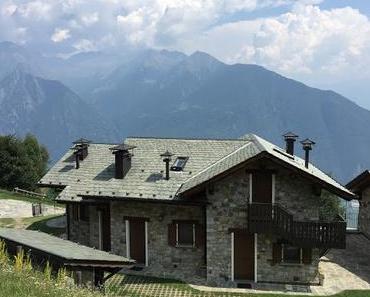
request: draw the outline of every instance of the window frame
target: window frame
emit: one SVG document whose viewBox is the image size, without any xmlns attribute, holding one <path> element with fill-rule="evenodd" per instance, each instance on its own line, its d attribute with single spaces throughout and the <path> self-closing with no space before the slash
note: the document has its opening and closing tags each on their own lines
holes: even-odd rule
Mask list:
<svg viewBox="0 0 370 297">
<path fill-rule="evenodd" d="M 80 221 L 80 205 L 78 204 L 71 204 L 71 216 L 74 222 L 75 221 Z"/>
<path fill-rule="evenodd" d="M 176 247 L 189 247 L 193 248 L 196 247 L 196 228 L 197 222 L 195 221 L 188 221 L 185 220 L 181 221 L 175 221 L 174 223 L 176 227 L 175 229 L 176 231 Z M 192 243 L 183 243 L 179 242 L 179 225 L 182 224 L 191 225 L 192 227 Z"/>
<path fill-rule="evenodd" d="M 189 158 L 189 157 L 182 156 L 178 156 L 175 160 L 171 167 L 170 168 L 171 171 L 184 171 L 184 169 L 186 165 Z M 174 165 L 180 160 L 183 160 L 184 163 L 182 167 Z"/>
<path fill-rule="evenodd" d="M 281 244 L 281 263 L 286 264 L 303 264 L 303 251 L 301 247 L 294 246 L 289 244 Z M 284 250 L 286 247 L 295 248 L 299 250 L 299 260 L 286 260 L 285 258 L 285 254 Z"/>
<path fill-rule="evenodd" d="M 74 204 L 76 203 L 72 204 L 71 205 L 71 216 L 73 220 L 74 221 L 78 222 L 83 221 L 89 221 L 89 207 L 88 205 Z M 82 212 L 81 208 L 83 208 L 83 214 L 82 216 Z"/>
</svg>

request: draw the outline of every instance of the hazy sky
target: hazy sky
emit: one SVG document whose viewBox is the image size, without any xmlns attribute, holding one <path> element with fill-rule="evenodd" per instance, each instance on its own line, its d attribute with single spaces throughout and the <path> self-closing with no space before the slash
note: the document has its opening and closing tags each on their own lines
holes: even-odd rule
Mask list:
<svg viewBox="0 0 370 297">
<path fill-rule="evenodd" d="M 7 40 L 26 45 L 48 55 L 66 55 L 79 52 L 101 50 L 116 50 L 123 51 L 128 48 L 144 47 L 163 48 L 182 51 L 189 54 L 197 50 L 208 52 L 226 63 L 256 63 L 289 77 L 300 80 L 314 86 L 336 90 L 362 105 L 370 108 L 370 42 L 370 0 L 221 0 L 95 0 L 0 0 L 0 40 Z"/>
</svg>

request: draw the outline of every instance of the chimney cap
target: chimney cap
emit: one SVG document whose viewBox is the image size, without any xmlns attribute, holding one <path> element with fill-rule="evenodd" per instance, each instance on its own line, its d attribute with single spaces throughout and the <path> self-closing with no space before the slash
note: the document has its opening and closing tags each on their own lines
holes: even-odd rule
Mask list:
<svg viewBox="0 0 370 297">
<path fill-rule="evenodd" d="M 306 149 L 311 150 L 313 145 L 315 145 L 315 142 L 307 138 L 306 139 L 300 142 L 303 146 L 303 149 Z"/>
<path fill-rule="evenodd" d="M 164 158 L 165 159 L 170 159 L 173 155 L 174 154 L 170 153 L 167 149 L 166 152 L 161 154 L 160 156 Z"/>
<path fill-rule="evenodd" d="M 113 153 L 119 151 L 126 151 L 136 148 L 136 146 L 130 145 L 123 143 L 118 145 L 117 145 L 113 147 L 109 148 Z"/>
<path fill-rule="evenodd" d="M 79 145 L 86 144 L 90 144 L 91 142 L 91 141 L 84 138 L 80 138 L 78 139 L 74 141 L 73 140 L 73 144 Z"/>
<path fill-rule="evenodd" d="M 283 138 L 284 136 L 285 140 L 289 139 L 296 140 L 299 136 L 295 134 L 292 132 L 288 132 L 284 134 L 283 133 Z"/>
</svg>

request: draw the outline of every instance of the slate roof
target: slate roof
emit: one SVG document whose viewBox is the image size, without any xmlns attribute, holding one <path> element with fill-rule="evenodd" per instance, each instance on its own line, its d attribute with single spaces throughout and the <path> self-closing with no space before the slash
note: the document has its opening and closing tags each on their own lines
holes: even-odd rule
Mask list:
<svg viewBox="0 0 370 297">
<path fill-rule="evenodd" d="M 57 199 L 64 201 L 80 201 L 83 196 L 92 196 L 171 200 L 176 199 L 180 195 L 193 188 L 202 184 L 241 163 L 263 152 L 286 163 L 299 171 L 315 178 L 332 189 L 344 196 L 352 198 L 353 193 L 311 164 L 306 169 L 304 160 L 296 156 L 289 155 L 273 144 L 253 134 L 249 134 L 239 139 L 227 140 L 144 138 L 127 138 L 124 144 L 137 147 L 133 150 L 132 167 L 123 179 L 114 179 L 114 157 L 109 149 L 115 145 L 90 143 L 88 156 L 81 162 L 79 170 L 74 168 L 74 160 L 72 151 L 67 152 L 41 180 L 40 185 L 60 185 L 67 186 Z M 179 172 L 170 171 L 170 180 L 164 180 L 165 166 L 160 155 L 167 150 L 173 153 L 172 162 L 178 157 L 189 157 L 184 170 Z"/>
<path fill-rule="evenodd" d="M 186 180 L 226 155 L 234 151 L 245 144 L 245 140 L 216 140 L 180 139 L 135 138 L 127 138 L 124 144 L 137 147 L 133 149 L 132 166 L 124 179 L 114 179 L 114 156 L 110 149 L 116 144 L 100 144 L 90 143 L 88 150 L 88 155 L 80 164 L 80 168 L 75 170 L 73 151 L 68 151 L 49 171 L 40 181 L 39 184 L 53 186 L 67 186 L 57 199 L 65 201 L 78 201 L 82 198 L 77 195 L 123 197 L 149 199 L 159 199 L 172 200 L 180 187 Z M 164 179 L 165 164 L 161 156 L 167 149 L 172 153 L 172 163 L 179 156 L 190 157 L 183 171 L 177 172 L 171 171 L 169 180 Z"/>
<path fill-rule="evenodd" d="M 369 187 L 370 183 L 370 171 L 368 170 L 366 170 L 360 174 L 347 183 L 346 187 L 352 191 L 356 193 L 360 193 L 361 192 L 368 187 Z M 361 199 L 361 195 L 357 198 Z"/>
<path fill-rule="evenodd" d="M 42 232 L 29 230 L 8 228 L 0 228 L 0 239 L 9 240 L 20 244 L 21 245 L 50 254 L 68 261 L 72 265 L 74 261 L 86 263 L 93 262 L 95 263 L 102 262 L 109 266 L 109 262 L 117 266 L 123 266 L 126 264 L 133 263 L 133 261 L 123 257 L 75 243 L 71 241 L 62 239 Z"/>
<path fill-rule="evenodd" d="M 252 134 L 249 134 L 240 138 L 245 140 L 245 144 L 238 149 L 216 162 L 210 166 L 187 180 L 181 187 L 178 193 L 181 194 L 197 186 L 243 162 L 247 161 L 251 158 L 258 155 L 260 153 L 265 152 L 274 157 L 306 173 L 339 190 L 348 197 L 352 197 L 353 193 L 351 192 L 336 181 L 313 165 L 311 163 L 307 169 L 305 166 L 305 161 L 297 156 L 292 156 L 288 154 L 283 150 L 275 145 L 256 135 Z"/>
</svg>

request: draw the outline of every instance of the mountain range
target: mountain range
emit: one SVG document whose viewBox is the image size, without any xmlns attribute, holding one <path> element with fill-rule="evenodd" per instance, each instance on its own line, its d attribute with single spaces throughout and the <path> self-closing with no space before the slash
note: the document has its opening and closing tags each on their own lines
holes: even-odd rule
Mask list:
<svg viewBox="0 0 370 297">
<path fill-rule="evenodd" d="M 143 50 L 139 52 L 113 54 L 97 53 L 78 54 L 67 59 L 45 57 L 38 53 L 30 52 L 25 48 L 8 42 L 0 44 L 0 63 L 5 65 L 0 72 L 0 133 L 14 133 L 22 135 L 32 131 L 49 149 L 55 161 L 75 137 L 86 137 L 96 141 L 118 142 L 129 135 L 146 136 L 215 138 L 234 138 L 252 132 L 283 146 L 281 134 L 292 130 L 302 139 L 308 137 L 317 142 L 312 154 L 312 161 L 343 182 L 370 165 L 368 150 L 370 146 L 370 112 L 335 92 L 313 88 L 256 65 L 241 64 L 227 65 L 205 53 L 197 52 L 191 55 L 171 51 Z M 296 152 L 302 155 L 302 149 L 297 142 Z"/>
</svg>

